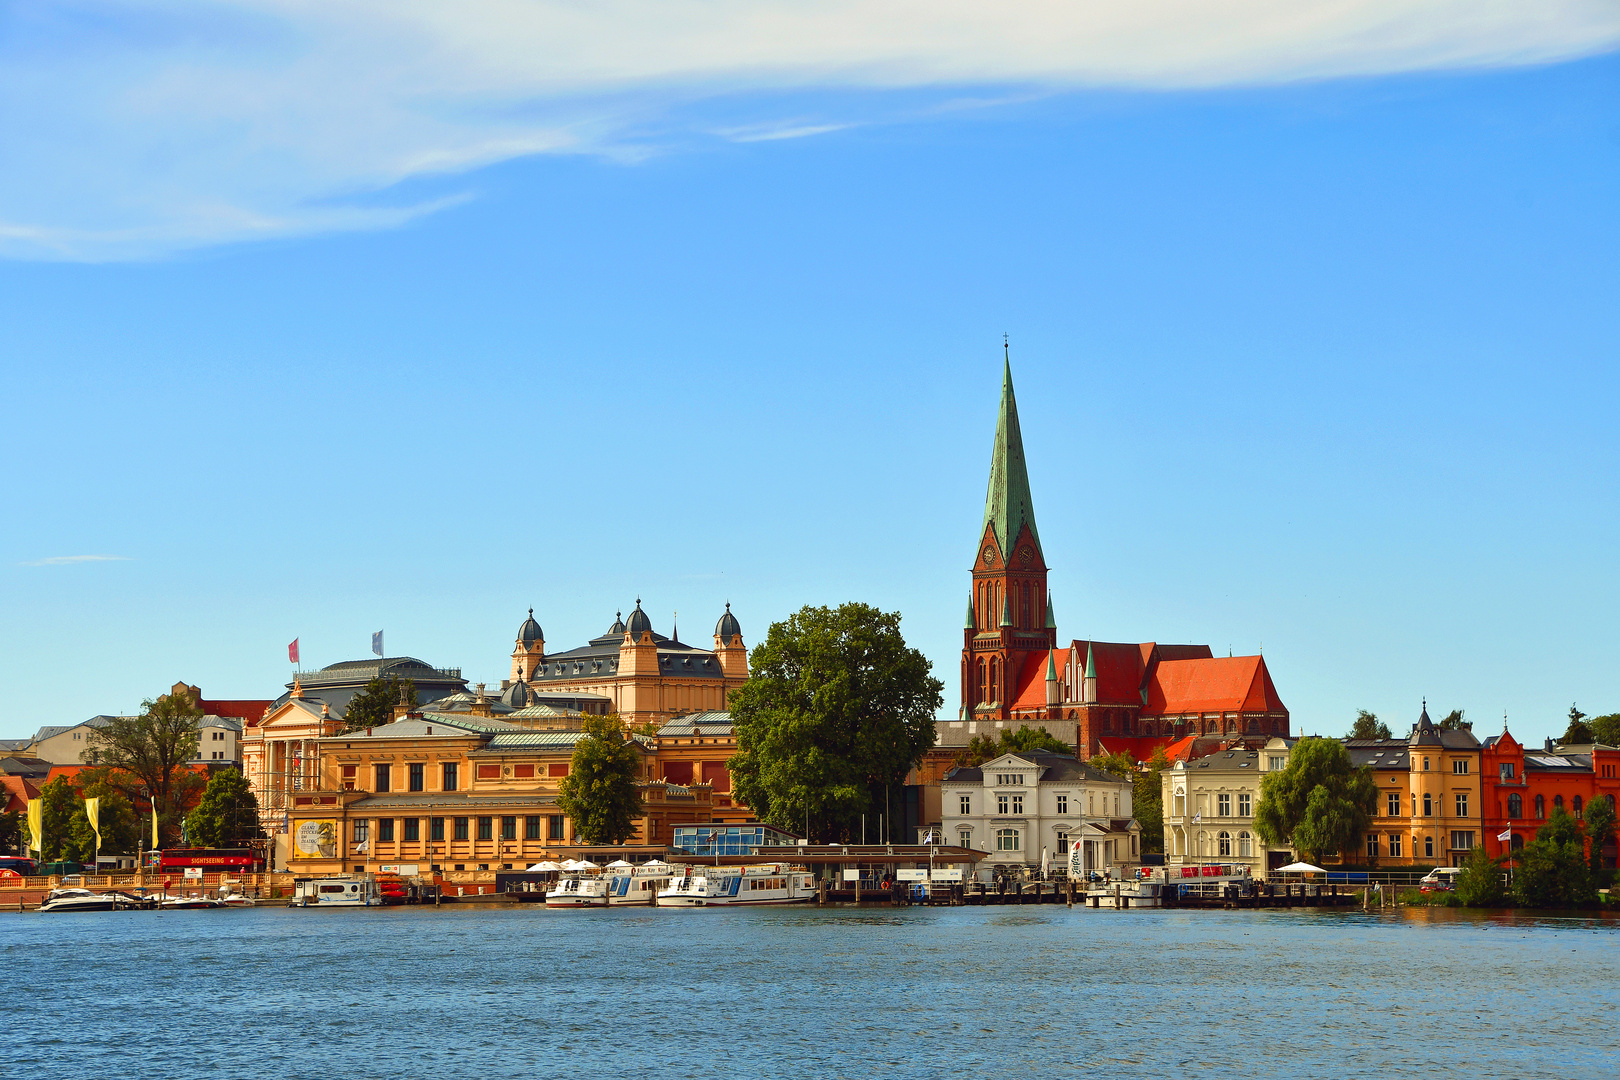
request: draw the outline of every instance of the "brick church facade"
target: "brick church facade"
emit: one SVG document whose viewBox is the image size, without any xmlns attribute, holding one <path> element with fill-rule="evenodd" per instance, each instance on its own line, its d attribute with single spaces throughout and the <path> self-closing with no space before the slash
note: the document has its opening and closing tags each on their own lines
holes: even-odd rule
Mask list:
<svg viewBox="0 0 1620 1080">
<path fill-rule="evenodd" d="M 1035 519 L 1009 362 L 1004 371 L 983 524 L 973 559 L 960 672 L 962 706 L 957 721 L 941 723 L 935 757 L 954 753 L 977 735 L 992 737 L 1025 724 L 1045 729 L 1076 748 L 1081 758 L 1121 750 L 1145 760 L 1157 746 L 1214 736 L 1221 742 L 1259 741 L 1290 734 L 1289 715 L 1276 690 L 1262 655 L 1216 658 L 1209 646 L 1072 640 L 1060 645 L 1044 554 Z"/>
</svg>

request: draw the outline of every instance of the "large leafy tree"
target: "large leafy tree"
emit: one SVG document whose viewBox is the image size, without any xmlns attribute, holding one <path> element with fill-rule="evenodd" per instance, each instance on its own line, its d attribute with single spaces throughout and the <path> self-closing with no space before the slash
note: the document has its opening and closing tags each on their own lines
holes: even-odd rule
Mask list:
<svg viewBox="0 0 1620 1080">
<path fill-rule="evenodd" d="M 1616 821 L 1616 808 L 1611 796 L 1599 794 L 1593 797 L 1584 810 L 1584 826 L 1589 849 L 1589 866 L 1595 878 L 1603 872 L 1602 847 L 1613 837 Z"/>
<path fill-rule="evenodd" d="M 603 717 L 586 717 L 583 727 L 584 735 L 576 743 L 568 774 L 559 785 L 558 806 L 572 819 L 576 838 L 589 845 L 622 843 L 634 833 L 636 820 L 642 813 L 642 804 L 636 784 L 640 754 L 625 733 L 617 713 Z"/>
<path fill-rule="evenodd" d="M 42 850 L 40 856 L 42 863 L 61 860 L 78 861 L 84 856 L 73 836 L 72 824 L 76 812 L 82 816 L 82 807 L 78 791 L 66 776 L 58 775 L 40 788 L 41 812 L 41 832 Z"/>
<path fill-rule="evenodd" d="M 1292 748 L 1286 769 L 1263 775 L 1260 801 L 1256 808 L 1256 828 L 1269 845 L 1289 845 L 1306 858 L 1319 859 L 1329 854 L 1352 850 L 1375 814 L 1379 791 L 1369 769 L 1353 767 L 1346 747 L 1339 740 L 1315 737 L 1302 739 Z"/>
<path fill-rule="evenodd" d="M 1375 714 L 1363 709 L 1358 711 L 1357 716 L 1346 738 L 1361 740 L 1386 740 L 1391 738 L 1390 728 L 1378 718 Z"/>
<path fill-rule="evenodd" d="M 1004 731 L 998 736 L 975 735 L 963 750 L 956 755 L 954 762 L 959 767 L 974 767 L 1007 753 L 1028 752 L 1046 752 L 1064 754 L 1073 754 L 1073 748 L 1042 728 L 1033 728 L 1028 725 L 1021 725 L 1017 731 Z"/>
<path fill-rule="evenodd" d="M 82 860 L 88 862 L 97 851 L 95 830 L 91 826 L 83 799 L 99 798 L 100 851 L 107 853 L 133 854 L 137 851 L 141 830 L 140 818 L 117 775 L 106 769 L 82 771 L 76 779 L 80 801 L 70 822 L 69 831 Z"/>
<path fill-rule="evenodd" d="M 888 787 L 900 784 L 935 741 L 934 715 L 941 705 L 943 684 L 931 675 L 931 663 L 917 650 L 906 645 L 900 631 L 900 616 L 862 603 L 846 603 L 835 609 L 808 606 L 773 626 L 750 655 L 751 677 L 731 695 L 730 704 L 739 750 L 729 762 L 736 794 L 764 821 L 792 831 L 807 828 L 816 841 L 844 840 L 858 834 L 861 814 L 883 811 Z"/>
<path fill-rule="evenodd" d="M 1620 713 L 1613 713 L 1591 718 L 1587 724 L 1596 741 L 1611 746 L 1620 746 Z"/>
<path fill-rule="evenodd" d="M 204 713 L 187 691 L 181 691 L 144 702 L 142 713 L 134 717 L 118 717 L 89 733 L 86 759 L 91 763 L 126 774 L 137 794 L 157 809 L 162 840 L 169 840 L 179 833 L 179 823 L 206 782 L 187 765 L 196 758 L 199 743 L 198 724 Z"/>
<path fill-rule="evenodd" d="M 1594 742 L 1594 733 L 1591 727 L 1585 723 L 1586 714 L 1580 711 L 1576 705 L 1572 704 L 1568 714 L 1568 725 L 1561 741 L 1564 745 L 1581 745 Z"/>
<path fill-rule="evenodd" d="M 239 846 L 242 842 L 263 837 L 259 816 L 259 804 L 246 778 L 236 768 L 218 770 L 210 779 L 197 807 L 187 818 L 187 831 L 190 842 L 193 846 L 218 848 Z"/>
<path fill-rule="evenodd" d="M 392 722 L 394 706 L 404 704 L 414 707 L 418 700 L 414 680 L 390 674 L 370 680 L 350 701 L 344 712 L 342 731 L 349 732 L 380 726 Z"/>
<path fill-rule="evenodd" d="M 1538 830 L 1535 840 L 1516 853 L 1513 895 L 1516 904 L 1525 907 L 1552 908 L 1585 907 L 1595 902 L 1596 896 L 1592 875 L 1587 860 L 1581 824 L 1563 809 L 1555 809 L 1545 825 Z"/>
</svg>

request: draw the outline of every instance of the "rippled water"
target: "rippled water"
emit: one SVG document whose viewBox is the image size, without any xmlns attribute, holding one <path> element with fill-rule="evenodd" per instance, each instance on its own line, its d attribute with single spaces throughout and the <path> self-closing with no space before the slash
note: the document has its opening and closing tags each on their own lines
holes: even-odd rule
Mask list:
<svg viewBox="0 0 1620 1080">
<path fill-rule="evenodd" d="M 1332 1075 L 1612 1076 L 1620 1057 L 1613 1019 L 1620 927 L 1616 920 L 1544 919 L 1426 910 L 1367 916 L 1334 911 L 1071 911 L 1061 907 L 548 911 L 526 906 L 309 911 L 280 909 L 0 916 L 1 1076 L 489 1077 L 565 1069 L 635 1077 L 1048 1076 L 1100 1068 L 1117 1075 L 1328 1076 Z"/>
</svg>

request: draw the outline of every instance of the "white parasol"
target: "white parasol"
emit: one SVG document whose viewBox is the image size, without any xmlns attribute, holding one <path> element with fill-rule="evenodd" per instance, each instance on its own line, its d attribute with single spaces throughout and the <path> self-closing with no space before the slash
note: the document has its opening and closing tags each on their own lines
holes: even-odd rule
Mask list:
<svg viewBox="0 0 1620 1080">
<path fill-rule="evenodd" d="M 606 869 L 629 869 L 634 868 L 634 864 L 622 859 L 619 859 L 607 864 Z"/>
<path fill-rule="evenodd" d="M 582 860 L 575 863 L 574 869 L 579 870 L 591 870 L 600 869 L 600 866 L 589 860 Z"/>
<path fill-rule="evenodd" d="M 1327 873 L 1324 869 L 1308 863 L 1300 861 L 1279 868 L 1279 872 L 1288 873 Z"/>
<path fill-rule="evenodd" d="M 557 872 L 563 868 L 557 863 L 552 861 L 542 861 L 542 862 L 529 866 L 526 872 Z"/>
<path fill-rule="evenodd" d="M 561 871 L 574 871 L 580 869 L 582 865 L 579 861 L 570 858 L 564 860 L 560 865 Z"/>
</svg>

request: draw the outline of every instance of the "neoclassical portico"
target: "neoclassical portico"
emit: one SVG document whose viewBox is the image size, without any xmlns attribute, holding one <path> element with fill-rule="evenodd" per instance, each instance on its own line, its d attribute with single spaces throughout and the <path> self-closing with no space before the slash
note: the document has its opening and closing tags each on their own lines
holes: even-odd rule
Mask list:
<svg viewBox="0 0 1620 1080">
<path fill-rule="evenodd" d="M 245 728 L 242 737 L 243 770 L 259 803 L 262 828 L 273 838 L 285 833 L 291 792 L 314 790 L 318 785 L 319 765 L 318 740 L 339 730 L 340 723 L 324 702 L 304 697 L 302 687 L 295 682 L 290 698 L 268 710 L 258 724 Z"/>
</svg>

